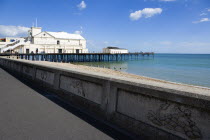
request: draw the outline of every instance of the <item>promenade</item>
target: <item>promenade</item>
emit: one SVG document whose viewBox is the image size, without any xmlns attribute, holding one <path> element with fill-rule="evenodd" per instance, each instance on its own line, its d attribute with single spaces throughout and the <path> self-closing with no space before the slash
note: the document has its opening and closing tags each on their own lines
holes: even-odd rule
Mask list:
<svg viewBox="0 0 210 140">
<path fill-rule="evenodd" d="M 60 139 L 65 140 L 71 140 L 75 139 L 80 140 L 93 140 L 97 139 L 104 140 L 108 140 L 123 137 L 118 134 L 113 130 L 111 130 L 102 124 L 97 124 L 97 121 L 91 120 L 96 124 L 90 124 L 85 121 L 79 117 L 74 114 L 80 114 L 73 111 L 68 111 L 62 107 L 57 104 L 63 104 L 65 107 L 65 104 L 54 96 L 50 95 L 43 96 L 39 91 L 36 91 L 26 85 L 5 71 L 0 67 L 0 140 L 13 140 L 11 139 L 19 140 L 45 140 L 47 139 L 52 140 L 56 140 Z M 84 117 L 87 121 L 88 119 L 87 115 Z M 48 99 L 49 98 L 55 101 L 55 102 Z M 102 131 L 107 131 L 107 134 Z M 98 129 L 97 126 L 101 126 Z M 119 135 L 116 137 L 114 136 Z"/>
</svg>

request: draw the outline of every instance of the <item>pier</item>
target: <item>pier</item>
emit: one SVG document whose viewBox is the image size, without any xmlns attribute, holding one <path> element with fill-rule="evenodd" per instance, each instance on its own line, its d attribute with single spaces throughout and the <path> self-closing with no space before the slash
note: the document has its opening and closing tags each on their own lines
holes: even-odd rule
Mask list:
<svg viewBox="0 0 210 140">
<path fill-rule="evenodd" d="M 67 62 L 65 63 L 72 62 L 95 62 L 114 61 L 119 61 L 136 60 L 141 59 L 145 57 L 150 57 L 150 56 L 154 57 L 154 53 L 152 52 L 144 52 L 146 53 L 141 52 L 139 53 L 131 53 L 119 54 L 101 53 L 81 53 L 77 54 L 73 53 L 55 53 L 49 54 L 51 53 L 45 54 L 2 54 L 2 55 L 10 57 L 13 56 L 17 57 L 17 59 L 21 59 L 37 61 L 41 61 L 60 62 Z"/>
</svg>

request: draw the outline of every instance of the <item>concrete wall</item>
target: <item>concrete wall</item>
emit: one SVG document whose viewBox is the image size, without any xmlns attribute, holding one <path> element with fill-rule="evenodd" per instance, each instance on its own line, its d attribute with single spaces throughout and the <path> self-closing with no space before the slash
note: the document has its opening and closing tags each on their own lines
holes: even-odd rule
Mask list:
<svg viewBox="0 0 210 140">
<path fill-rule="evenodd" d="M 151 139 L 210 139 L 210 95 L 196 94 L 189 92 L 179 90 L 175 90 L 158 87 L 116 79 L 101 76 L 93 75 L 89 73 L 83 73 L 76 71 L 67 70 L 50 66 L 48 67 L 43 65 L 35 64 L 31 62 L 23 62 L 16 60 L 11 60 L 4 58 L 0 58 L 0 65 L 6 69 L 29 80 L 35 84 L 39 85 L 52 91 L 79 108 L 86 110 L 102 118 L 106 119 L 110 122 L 138 135 L 144 135 Z"/>
</svg>

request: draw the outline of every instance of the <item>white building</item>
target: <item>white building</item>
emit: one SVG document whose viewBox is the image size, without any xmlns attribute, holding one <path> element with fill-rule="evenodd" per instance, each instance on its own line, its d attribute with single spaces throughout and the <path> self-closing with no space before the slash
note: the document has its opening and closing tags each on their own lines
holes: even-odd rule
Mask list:
<svg viewBox="0 0 210 140">
<path fill-rule="evenodd" d="M 88 51 L 88 49 L 86 47 L 86 41 L 81 35 L 77 34 L 70 34 L 66 32 L 52 32 L 42 31 L 42 28 L 40 27 L 31 27 L 31 29 L 29 31 L 29 36 L 23 39 L 20 39 L 16 41 L 9 45 L 5 45 L 1 50 L 1 52 L 12 51 L 12 52 L 25 53 L 87 53 Z"/>
<path fill-rule="evenodd" d="M 118 54 L 128 53 L 128 50 L 126 49 L 124 49 L 116 47 L 106 47 L 108 48 L 103 48 L 103 53 L 117 54 L 120 53 Z"/>
<path fill-rule="evenodd" d="M 8 47 L 10 43 L 11 45 L 15 42 L 19 40 L 25 39 L 24 38 L 10 37 L 6 37 L 4 38 L 0 38 L 0 51 L 1 53 L 1 49 L 5 48 L 6 44 Z"/>
</svg>

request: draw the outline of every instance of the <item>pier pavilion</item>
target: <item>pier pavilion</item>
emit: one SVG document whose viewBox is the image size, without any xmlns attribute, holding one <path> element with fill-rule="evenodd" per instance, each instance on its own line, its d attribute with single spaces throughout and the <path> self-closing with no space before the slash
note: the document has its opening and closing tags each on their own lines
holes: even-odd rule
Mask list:
<svg viewBox="0 0 210 140">
<path fill-rule="evenodd" d="M 5 52 L 20 53 L 28 53 L 26 54 L 33 53 L 86 53 L 89 51 L 86 47 L 86 42 L 85 38 L 78 34 L 72 34 L 65 32 L 54 32 L 42 31 L 42 27 L 31 27 L 31 28 L 28 32 L 28 37 L 23 37 L 25 38 L 15 40 L 13 43 L 7 44 L 1 48 L 1 53 Z"/>
<path fill-rule="evenodd" d="M 115 53 L 120 54 L 124 54 L 128 53 L 128 50 L 126 49 L 116 47 L 112 47 L 110 46 L 106 48 L 103 48 L 103 53 L 104 53 L 117 54 Z"/>
</svg>

